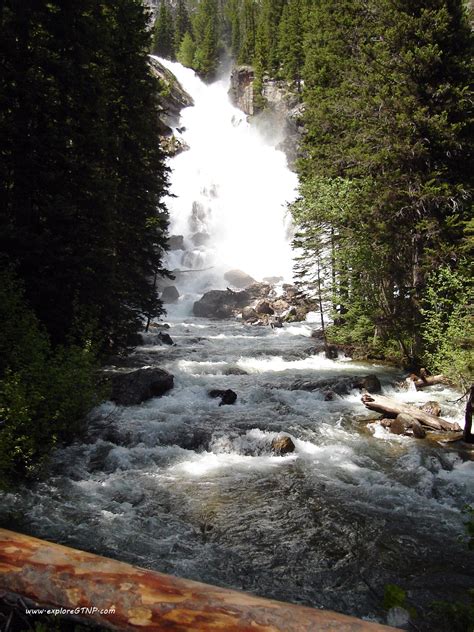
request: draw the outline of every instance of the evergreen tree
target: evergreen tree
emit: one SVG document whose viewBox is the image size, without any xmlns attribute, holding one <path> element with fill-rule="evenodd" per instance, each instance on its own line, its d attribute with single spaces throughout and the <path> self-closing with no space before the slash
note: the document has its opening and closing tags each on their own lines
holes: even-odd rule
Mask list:
<svg viewBox="0 0 474 632">
<path fill-rule="evenodd" d="M 175 36 L 177 32 L 175 29 L 172 11 L 165 0 L 162 0 L 157 18 L 155 22 L 152 50 L 154 54 L 167 59 L 175 59 Z M 181 28 L 183 15 L 178 13 L 180 20 L 179 28 Z M 179 46 L 180 40 L 176 40 L 176 46 Z"/>
<path fill-rule="evenodd" d="M 177 60 L 182 64 L 187 67 L 192 68 L 194 61 L 196 49 L 194 41 L 191 34 L 188 32 L 186 32 L 182 40 L 177 56 Z"/>
<path fill-rule="evenodd" d="M 177 55 L 180 48 L 181 44 L 186 33 L 190 33 L 192 28 L 190 18 L 187 10 L 185 0 L 178 0 L 175 15 L 175 29 L 174 38 L 175 48 Z"/>
<path fill-rule="evenodd" d="M 283 10 L 280 26 L 279 49 L 279 54 L 282 64 L 282 71 L 284 78 L 288 81 L 293 82 L 300 93 L 302 74 L 304 63 L 304 23 L 303 0 L 289 0 Z"/>
<path fill-rule="evenodd" d="M 194 38 L 196 45 L 196 49 L 193 66 L 198 73 L 205 77 L 209 78 L 213 76 L 217 68 L 219 52 L 219 16 L 217 0 L 202 0 L 198 6 L 193 22 Z"/>
<path fill-rule="evenodd" d="M 256 32 L 257 14 L 258 8 L 254 0 L 243 0 L 243 4 L 241 9 L 240 24 L 240 44 L 238 61 L 242 64 L 251 64 L 254 60 L 256 36 Z"/>
</svg>

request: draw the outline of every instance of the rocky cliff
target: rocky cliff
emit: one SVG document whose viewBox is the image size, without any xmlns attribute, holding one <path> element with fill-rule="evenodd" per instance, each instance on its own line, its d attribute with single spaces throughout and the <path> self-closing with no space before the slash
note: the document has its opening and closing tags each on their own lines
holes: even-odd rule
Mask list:
<svg viewBox="0 0 474 632">
<path fill-rule="evenodd" d="M 173 129 L 177 127 L 179 123 L 180 113 L 183 108 L 195 105 L 192 97 L 184 90 L 174 74 L 162 65 L 156 57 L 150 56 L 149 61 L 153 75 L 159 79 L 164 87 L 161 93 L 161 98 L 162 110 L 159 118 L 160 122 L 160 131 L 161 143 L 166 152 L 170 155 L 174 155 L 187 148 L 182 143 L 173 133 Z"/>
<path fill-rule="evenodd" d="M 273 80 L 268 77 L 264 78 L 262 95 L 265 102 L 265 109 L 260 109 L 255 106 L 255 97 L 253 85 L 254 77 L 254 69 L 250 66 L 236 66 L 233 70 L 231 77 L 230 96 L 233 103 L 251 117 L 255 117 L 263 113 L 270 122 L 270 126 L 277 130 L 281 130 L 283 140 L 278 147 L 286 153 L 290 167 L 293 167 L 298 155 L 298 146 L 303 132 L 302 119 L 304 105 L 299 101 L 298 96 L 289 86 L 287 82 L 280 80 Z"/>
</svg>

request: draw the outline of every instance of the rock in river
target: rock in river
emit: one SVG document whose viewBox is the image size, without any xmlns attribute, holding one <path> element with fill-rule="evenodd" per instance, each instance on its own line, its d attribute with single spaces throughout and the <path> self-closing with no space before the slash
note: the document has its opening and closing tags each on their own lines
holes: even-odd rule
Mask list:
<svg viewBox="0 0 474 632">
<path fill-rule="evenodd" d="M 111 400 L 120 405 L 126 406 L 131 405 L 137 405 L 151 398 L 161 396 L 168 391 L 173 388 L 174 380 L 174 376 L 164 370 L 157 368 L 144 368 L 128 372 L 123 372 L 111 374 L 112 387 Z"/>
<path fill-rule="evenodd" d="M 273 439 L 271 446 L 273 452 L 277 455 L 281 456 L 292 452 L 295 450 L 295 446 L 291 438 L 285 435 L 286 436 L 280 436 Z"/>
<path fill-rule="evenodd" d="M 235 403 L 237 399 L 237 394 L 233 391 L 231 389 L 223 390 L 218 389 L 214 389 L 209 392 L 209 396 L 212 398 L 221 398 L 220 406 L 225 405 L 231 405 Z"/>
</svg>

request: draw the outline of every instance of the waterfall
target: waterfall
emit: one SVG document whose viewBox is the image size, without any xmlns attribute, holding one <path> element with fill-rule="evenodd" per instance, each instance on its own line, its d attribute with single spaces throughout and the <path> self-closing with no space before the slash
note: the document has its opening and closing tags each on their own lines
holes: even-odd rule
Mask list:
<svg viewBox="0 0 474 632">
<path fill-rule="evenodd" d="M 193 268 L 210 269 L 209 273 L 192 281 L 194 291 L 225 286 L 223 275 L 231 269 L 240 269 L 259 281 L 266 277 L 282 277 L 286 282 L 292 279 L 291 222 L 286 205 L 296 197 L 297 177 L 288 167 L 285 155 L 276 148 L 279 137 L 270 139 L 247 121 L 244 113 L 231 104 L 228 94 L 230 79 L 229 74 L 210 85 L 205 84 L 194 72 L 178 63 L 160 59 L 161 63 L 173 73 L 186 91 L 193 97 L 195 105 L 183 110 L 175 134 L 190 148 L 171 160 L 171 195 L 167 200 L 171 221 L 171 233 L 184 236 L 184 250 L 170 252 L 169 267 L 176 270 Z M 178 285 L 181 291 L 184 283 L 178 279 Z"/>
</svg>

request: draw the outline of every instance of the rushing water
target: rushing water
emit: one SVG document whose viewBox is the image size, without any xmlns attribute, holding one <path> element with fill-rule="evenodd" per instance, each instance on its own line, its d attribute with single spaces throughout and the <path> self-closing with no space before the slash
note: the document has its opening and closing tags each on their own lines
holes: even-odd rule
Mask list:
<svg viewBox="0 0 474 632">
<path fill-rule="evenodd" d="M 86 440 L 55 452 L 49 479 L 1 497 L 0 524 L 11 528 L 176 575 L 243 589 L 267 596 L 379 619 L 385 583 L 396 583 L 407 589 L 410 603 L 423 610 L 435 598 L 458 598 L 472 582 L 472 566 L 468 560 L 461 510 L 466 502 L 474 503 L 474 462 L 462 450 L 427 441 L 395 436 L 375 424 L 370 431 L 363 419 L 368 417 L 358 392 L 326 402 L 320 393 L 290 389 L 297 379 L 376 373 L 382 381 L 385 393 L 419 404 L 434 398 L 442 402 L 443 417 L 462 423 L 462 412 L 453 391 L 434 387 L 427 392 L 397 391 L 393 385 L 399 376 L 388 368 L 328 360 L 315 352 L 309 323 L 286 325 L 281 329 L 247 326 L 238 321 L 213 321 L 185 316 L 193 290 L 189 284 L 188 293 L 168 315 L 175 347 L 160 346 L 156 333 L 149 333 L 130 361 L 135 366 L 161 366 L 175 375 L 175 388 L 166 395 L 135 407 L 121 408 L 107 402 L 94 412 Z M 256 276 L 275 274 L 285 276 L 290 259 L 286 244 L 283 202 L 292 190 L 291 178 L 273 199 L 275 226 L 270 225 L 268 260 L 260 263 L 254 248 L 268 248 L 260 242 L 245 241 L 245 235 L 253 235 L 260 220 L 256 208 L 249 212 L 243 195 L 228 181 L 225 169 L 214 171 L 224 159 L 227 142 L 223 142 L 221 160 L 208 159 L 201 171 L 188 161 L 191 151 L 175 159 L 174 187 L 185 173 L 194 191 L 173 201 L 173 223 L 186 237 L 190 235 L 189 212 L 193 202 L 213 186 L 218 193 L 208 198 L 214 223 L 205 225 L 216 246 L 202 249 L 205 264 L 242 268 Z M 221 135 L 225 117 L 237 116 L 230 104 L 223 113 L 213 102 L 225 94 L 225 83 L 206 88 L 190 75 L 186 80 L 199 88 Z M 183 114 L 189 143 L 219 145 L 209 129 L 195 130 L 192 107 Z M 274 165 L 281 164 L 280 178 L 287 172 L 279 154 L 246 128 L 244 137 Z M 271 453 L 271 440 L 281 432 L 292 436 L 296 451 L 282 458 Z M 207 395 L 212 388 L 232 388 L 239 395 L 235 406 L 221 406 Z M 233 213 L 242 212 L 234 225 L 224 207 L 234 199 Z M 262 164 L 251 163 L 273 194 Z M 231 248 L 229 239 L 234 232 L 241 239 Z"/>
</svg>

